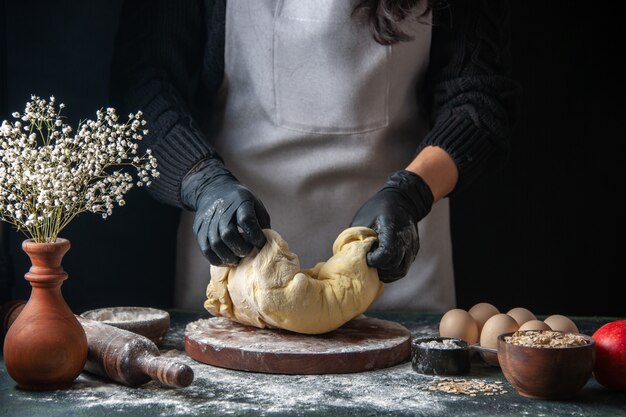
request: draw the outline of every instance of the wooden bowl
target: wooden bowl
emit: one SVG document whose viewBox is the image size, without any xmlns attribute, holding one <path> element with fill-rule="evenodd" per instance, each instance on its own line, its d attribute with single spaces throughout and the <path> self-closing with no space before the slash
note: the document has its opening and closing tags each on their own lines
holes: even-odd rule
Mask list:
<svg viewBox="0 0 626 417">
<path fill-rule="evenodd" d="M 166 335 L 169 329 L 170 323 L 170 316 L 168 312 L 163 310 L 147 307 L 111 307 L 92 310 L 87 311 L 81 314 L 82 317 L 100 322 L 139 334 L 146 337 L 158 345 Z"/>
<path fill-rule="evenodd" d="M 585 385 L 591 376 L 595 361 L 595 342 L 590 336 L 582 335 L 588 343 L 581 346 L 557 348 L 545 348 L 521 346 L 505 342 L 504 338 L 513 334 L 512 332 L 498 336 L 498 360 L 505 377 L 521 396 L 536 399 L 548 399 L 553 400 L 571 398 Z"/>
</svg>

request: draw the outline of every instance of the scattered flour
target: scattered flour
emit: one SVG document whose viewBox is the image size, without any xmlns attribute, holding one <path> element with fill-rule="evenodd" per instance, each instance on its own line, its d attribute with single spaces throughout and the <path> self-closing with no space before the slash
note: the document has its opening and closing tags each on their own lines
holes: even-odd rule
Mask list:
<svg viewBox="0 0 626 417">
<path fill-rule="evenodd" d="M 131 388 L 106 382 L 83 373 L 74 385 L 71 392 L 61 391 L 47 394 L 47 401 L 62 401 L 66 404 L 81 408 L 127 410 L 140 408 L 154 416 L 183 415 L 198 416 L 207 414 L 238 415 L 249 413 L 264 415 L 285 413 L 296 414 L 314 410 L 320 412 L 327 410 L 330 414 L 335 409 L 353 410 L 358 415 L 360 410 L 380 414 L 394 411 L 415 413 L 446 409 L 433 394 L 417 389 L 417 384 L 424 379 L 413 371 L 408 363 L 389 369 L 354 374 L 297 376 L 250 373 L 222 369 L 198 363 L 186 357 L 182 351 L 173 350 L 163 353 L 193 367 L 195 374 L 193 385 L 183 389 L 173 389 L 163 388 L 154 383 L 149 383 L 139 388 Z"/>
<path fill-rule="evenodd" d="M 409 363 L 386 369 L 361 373 L 338 375 L 275 375 L 244 372 L 222 369 L 198 363 L 187 357 L 183 351 L 184 326 L 174 325 L 162 345 L 162 354 L 179 360 L 191 366 L 196 374 L 192 385 L 183 389 L 163 388 L 151 382 L 139 388 L 131 388 L 101 380 L 83 373 L 70 390 L 47 392 L 20 391 L 10 384 L 5 368 L 0 366 L 0 380 L 8 382 L 0 387 L 0 416 L 13 416 L 36 415 L 35 410 L 55 416 L 86 415 L 93 417 L 125 416 L 130 417 L 146 416 L 155 417 L 167 416 L 190 417 L 211 415 L 224 416 L 433 416 L 463 415 L 469 417 L 481 417 L 487 415 L 513 416 L 528 415 L 543 417 L 553 416 L 584 417 L 591 415 L 617 415 L 623 408 L 622 399 L 593 381 L 578 402 L 542 402 L 521 397 L 508 388 L 499 369 L 485 364 L 477 358 L 473 363 L 471 373 L 465 378 L 506 388 L 510 392 L 497 395 L 457 395 L 430 388 L 441 382 L 440 378 L 419 374 L 413 371 Z M 437 327 L 432 320 L 421 319 L 409 322 L 399 322 L 410 329 L 414 338 L 432 336 L 437 333 Z"/>
<path fill-rule="evenodd" d="M 333 337 L 317 337 L 280 330 L 262 329 L 254 329 L 254 331 L 245 331 L 251 327 L 241 325 L 223 317 L 197 320 L 186 325 L 185 334 L 198 343 L 209 345 L 213 348 L 219 350 L 226 348 L 236 348 L 244 351 L 299 354 L 334 352 L 332 353 L 374 351 L 394 348 L 405 343 L 409 337 L 404 327 L 395 323 L 386 325 L 398 330 L 393 335 L 388 332 L 385 333 L 385 337 L 366 339 L 362 337 L 363 331 L 379 327 L 381 322 L 374 319 L 367 321 L 370 325 L 357 325 L 335 332 Z M 360 322 L 357 318 L 354 323 Z"/>
<path fill-rule="evenodd" d="M 93 320 L 99 321 L 105 323 L 137 322 L 142 321 L 147 321 L 161 319 L 169 314 L 165 311 L 147 307 L 112 307 L 88 311 L 81 314 L 82 317 Z"/>
<path fill-rule="evenodd" d="M 329 375 L 283 375 L 252 373 L 223 369 L 199 363 L 187 357 L 183 351 L 184 326 L 176 326 L 170 331 L 162 347 L 162 355 L 175 358 L 192 367 L 196 376 L 192 385 L 184 389 L 164 388 L 152 382 L 137 388 L 132 388 L 108 382 L 84 373 L 77 380 L 70 391 L 41 392 L 16 392 L 9 394 L 16 401 L 32 401 L 61 404 L 68 409 L 83 410 L 91 415 L 110 415 L 112 411 L 124 415 L 177 416 L 228 415 L 244 416 L 251 415 L 389 415 L 447 415 L 451 408 L 458 408 L 459 397 L 419 389 L 419 385 L 432 381 L 431 377 L 415 373 L 409 363 L 385 369 L 353 374 Z M 437 332 L 433 325 L 417 329 L 413 337 Z"/>
</svg>

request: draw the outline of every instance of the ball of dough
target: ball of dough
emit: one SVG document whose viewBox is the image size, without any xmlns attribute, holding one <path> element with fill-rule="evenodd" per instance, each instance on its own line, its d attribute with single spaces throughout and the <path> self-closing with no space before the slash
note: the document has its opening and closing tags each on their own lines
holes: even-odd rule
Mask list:
<svg viewBox="0 0 626 417">
<path fill-rule="evenodd" d="M 373 230 L 363 227 L 353 227 L 342 232 L 333 243 L 333 255 L 328 261 L 319 263 L 311 269 L 301 271 L 298 257 L 290 251 L 287 244 L 278 233 L 270 229 L 263 230 L 268 241 L 263 248 L 242 259 L 238 266 L 211 267 L 211 281 L 207 288 L 207 299 L 203 305 L 213 316 L 223 316 L 240 323 L 262 328 L 267 327 L 281 328 L 305 334 L 319 334 L 335 330 L 350 320 L 360 315 L 382 294 L 384 286 L 379 280 L 377 270 L 367 265 L 366 255 L 377 238 Z"/>
</svg>

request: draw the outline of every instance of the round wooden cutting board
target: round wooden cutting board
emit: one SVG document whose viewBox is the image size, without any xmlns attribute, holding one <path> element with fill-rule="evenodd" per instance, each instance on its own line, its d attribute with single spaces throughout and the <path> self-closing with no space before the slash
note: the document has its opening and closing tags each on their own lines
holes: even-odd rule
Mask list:
<svg viewBox="0 0 626 417">
<path fill-rule="evenodd" d="M 321 335 L 305 335 L 278 329 L 262 329 L 242 325 L 223 318 L 202 319 L 188 324 L 185 330 L 185 350 L 190 357 L 200 362 L 220 367 L 239 370 L 268 373 L 293 374 L 329 374 L 358 372 L 389 367 L 407 361 L 410 357 L 410 331 L 398 323 L 367 317 L 352 320 L 337 330 Z"/>
</svg>

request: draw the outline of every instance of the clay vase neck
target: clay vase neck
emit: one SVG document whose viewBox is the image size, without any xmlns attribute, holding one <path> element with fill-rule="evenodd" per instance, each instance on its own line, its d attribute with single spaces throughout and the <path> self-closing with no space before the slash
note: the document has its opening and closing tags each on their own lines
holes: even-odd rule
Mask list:
<svg viewBox="0 0 626 417">
<path fill-rule="evenodd" d="M 23 241 L 22 248 L 30 258 L 32 266 L 25 276 L 32 286 L 31 296 L 26 305 L 7 333 L 4 346 L 4 359 L 8 373 L 17 383 L 19 388 L 33 390 L 48 390 L 68 387 L 81 372 L 87 357 L 87 342 L 84 330 L 64 300 L 61 291 L 61 285 L 68 277 L 61 265 L 62 258 L 71 246 L 67 239 L 58 239 L 53 243 L 37 243 L 31 240 Z"/>
</svg>

